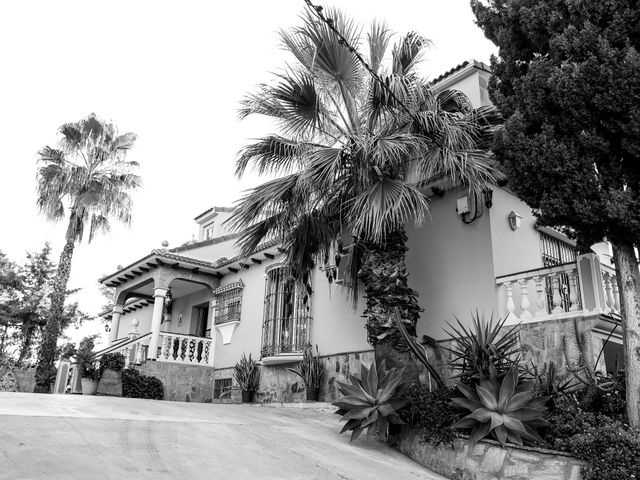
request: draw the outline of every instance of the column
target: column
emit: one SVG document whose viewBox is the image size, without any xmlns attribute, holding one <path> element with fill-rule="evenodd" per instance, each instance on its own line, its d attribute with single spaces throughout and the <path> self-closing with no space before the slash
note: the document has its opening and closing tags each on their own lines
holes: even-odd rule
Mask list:
<svg viewBox="0 0 640 480">
<path fill-rule="evenodd" d="M 112 312 L 112 316 L 109 337 L 109 346 L 117 339 L 120 323 L 120 319 L 123 312 L 123 305 L 114 305 Z"/>
<path fill-rule="evenodd" d="M 148 359 L 155 361 L 157 357 L 157 350 L 159 341 L 160 329 L 162 321 L 162 316 L 164 305 L 165 297 L 168 290 L 167 288 L 154 288 L 154 304 L 151 323 L 151 336 L 149 344 Z"/>
</svg>

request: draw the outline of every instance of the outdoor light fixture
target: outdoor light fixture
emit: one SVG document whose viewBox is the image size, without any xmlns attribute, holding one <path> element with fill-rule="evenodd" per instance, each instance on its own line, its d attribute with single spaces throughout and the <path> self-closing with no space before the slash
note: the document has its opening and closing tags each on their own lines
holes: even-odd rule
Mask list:
<svg viewBox="0 0 640 480">
<path fill-rule="evenodd" d="M 486 208 L 490 209 L 492 207 L 493 203 L 493 190 L 492 190 L 488 188 L 484 188 L 483 191 L 484 201 Z"/>
<path fill-rule="evenodd" d="M 516 211 L 511 211 L 508 216 L 508 220 L 510 228 L 514 231 L 518 230 L 520 228 L 522 216 L 515 212 Z"/>
<path fill-rule="evenodd" d="M 110 332 L 110 327 L 108 323 L 105 323 L 104 329 L 105 327 L 105 332 L 108 332 L 106 333 Z"/>
</svg>

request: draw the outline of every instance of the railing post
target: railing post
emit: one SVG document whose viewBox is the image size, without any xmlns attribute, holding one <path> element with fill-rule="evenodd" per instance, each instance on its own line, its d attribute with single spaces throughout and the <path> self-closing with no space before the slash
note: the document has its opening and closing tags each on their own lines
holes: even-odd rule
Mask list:
<svg viewBox="0 0 640 480">
<path fill-rule="evenodd" d="M 606 303 L 602 286 L 602 272 L 598 255 L 594 253 L 590 253 L 577 256 L 577 260 L 581 299 L 581 305 L 586 312 L 598 313 L 606 311 Z"/>
<path fill-rule="evenodd" d="M 579 310 L 579 307 L 577 291 L 577 271 L 573 271 L 568 274 L 569 282 L 569 296 L 570 306 L 569 311 L 575 311 Z"/>
<path fill-rule="evenodd" d="M 515 305 L 513 299 L 513 288 L 511 282 L 507 282 L 505 285 L 507 294 L 507 298 L 506 307 L 508 314 L 509 315 L 513 315 L 515 316 L 514 312 L 515 310 Z"/>
<path fill-rule="evenodd" d="M 614 302 L 613 307 L 615 313 L 620 314 L 620 300 L 618 282 L 617 274 L 611 277 L 612 279 L 613 298 Z"/>
<path fill-rule="evenodd" d="M 536 313 L 535 311 L 536 316 L 543 315 L 547 314 L 546 303 L 545 284 L 545 277 L 542 275 L 540 275 L 535 278 L 536 288 Z"/>
<path fill-rule="evenodd" d="M 607 312 L 612 312 L 614 304 L 613 293 L 611 278 L 610 274 L 607 272 L 603 272 L 603 285 L 605 293 Z"/>
<path fill-rule="evenodd" d="M 520 292 L 521 296 L 520 307 L 521 313 L 520 318 L 529 318 L 532 316 L 529 310 L 530 304 L 528 297 L 528 283 L 527 279 L 523 279 L 518 282 L 520 287 Z"/>
</svg>

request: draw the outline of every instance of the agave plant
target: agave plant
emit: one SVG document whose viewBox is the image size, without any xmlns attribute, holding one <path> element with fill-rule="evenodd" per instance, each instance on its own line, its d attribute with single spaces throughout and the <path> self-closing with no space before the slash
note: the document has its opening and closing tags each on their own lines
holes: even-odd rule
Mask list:
<svg viewBox="0 0 640 480">
<path fill-rule="evenodd" d="M 482 378 L 478 384 L 472 387 L 464 384 L 458 384 L 458 388 L 466 398 L 451 398 L 452 404 L 468 410 L 472 412 L 455 424 L 454 428 L 472 429 L 473 433 L 472 439 L 474 443 L 491 434 L 504 446 L 507 441 L 521 445 L 524 439 L 544 444 L 544 440 L 536 433 L 535 429 L 549 425 L 545 418 L 547 411 L 545 404 L 549 397 L 534 397 L 535 392 L 531 384 L 524 384 L 518 387 L 519 374 L 518 368 L 514 366 L 501 379 L 495 368 L 491 368 L 491 379 Z"/>
<path fill-rule="evenodd" d="M 521 349 L 518 337 L 520 325 L 516 325 L 503 333 L 503 329 L 506 319 L 494 321 L 493 316 L 487 321 L 476 312 L 472 317 L 472 325 L 469 329 L 456 317 L 457 326 L 448 323 L 450 331 L 444 330 L 453 340 L 451 347 L 446 349 L 452 357 L 450 364 L 454 369 L 459 371 L 458 376 L 463 383 L 475 383 L 482 377 L 490 377 L 490 368 L 495 368 L 500 375 L 519 365 Z"/>
<path fill-rule="evenodd" d="M 397 412 L 410 401 L 403 396 L 411 384 L 401 381 L 405 369 L 393 368 L 387 371 L 385 361 L 382 362 L 378 372 L 374 361 L 369 369 L 362 363 L 360 378 L 353 375 L 349 376 L 350 383 L 338 382 L 338 389 L 345 396 L 333 404 L 339 408 L 336 412 L 346 423 L 340 433 L 352 430 L 351 441 L 356 440 L 366 428 L 368 436 L 376 431 L 384 436 L 388 432 L 388 424 L 404 424 Z"/>
</svg>

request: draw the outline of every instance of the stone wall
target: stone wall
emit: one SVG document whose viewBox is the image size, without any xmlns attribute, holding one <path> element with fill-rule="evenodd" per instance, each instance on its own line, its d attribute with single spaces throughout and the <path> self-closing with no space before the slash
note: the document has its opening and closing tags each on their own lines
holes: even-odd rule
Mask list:
<svg viewBox="0 0 640 480">
<path fill-rule="evenodd" d="M 158 362 L 148 361 L 145 365 L 134 367 L 143 374 L 156 377 L 162 381 L 164 388 L 164 400 L 206 403 L 211 403 L 213 395 L 214 369 L 210 367 L 193 365 L 183 365 L 164 362 Z"/>
<path fill-rule="evenodd" d="M 301 378 L 287 369 L 296 367 L 296 363 L 277 365 L 261 366 L 260 387 L 253 400 L 262 403 L 300 402 L 306 400 L 306 393 L 304 384 Z M 374 357 L 373 350 L 359 352 L 352 352 L 320 357 L 325 369 L 325 375 L 320 391 L 320 401 L 327 402 L 332 402 L 338 399 L 340 395 L 337 388 L 337 381 L 346 382 L 350 374 L 359 374 L 361 362 L 370 365 Z M 233 377 L 233 367 L 224 369 L 216 369 L 214 378 L 232 378 L 233 391 L 222 399 L 214 399 L 213 403 L 241 403 L 241 394 Z"/>
<path fill-rule="evenodd" d="M 403 453 L 424 466 L 453 480 L 580 480 L 580 461 L 563 453 L 542 449 L 526 447 L 511 447 L 503 448 L 493 441 L 482 441 L 474 445 L 470 441 L 463 439 L 455 439 L 453 448 L 449 445 L 441 445 L 437 447 L 423 441 L 421 433 L 414 428 L 406 428 L 391 439 Z"/>
<path fill-rule="evenodd" d="M 16 378 L 19 393 L 20 392 L 24 392 L 33 393 L 35 386 L 35 367 L 14 367 L 0 366 L 0 379 L 4 377 L 10 370 L 12 370 Z"/>
</svg>

